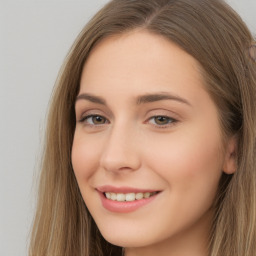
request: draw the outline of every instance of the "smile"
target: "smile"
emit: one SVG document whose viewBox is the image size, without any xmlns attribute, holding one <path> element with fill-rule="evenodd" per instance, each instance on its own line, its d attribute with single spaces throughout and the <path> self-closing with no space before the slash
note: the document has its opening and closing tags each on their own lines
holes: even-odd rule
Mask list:
<svg viewBox="0 0 256 256">
<path fill-rule="evenodd" d="M 134 188 L 128 187 L 119 187 L 107 186 L 103 186 L 97 188 L 98 193 L 101 200 L 102 206 L 108 211 L 118 213 L 128 213 L 136 211 L 151 203 L 156 200 L 158 196 L 162 191 L 157 190 L 143 189 Z"/>
<path fill-rule="evenodd" d="M 150 197 L 155 195 L 158 192 L 154 192 L 136 193 L 119 193 L 109 192 L 105 192 L 104 194 L 106 198 L 113 201 L 124 202 L 131 202 L 136 200 L 140 200 L 150 198 Z"/>
</svg>

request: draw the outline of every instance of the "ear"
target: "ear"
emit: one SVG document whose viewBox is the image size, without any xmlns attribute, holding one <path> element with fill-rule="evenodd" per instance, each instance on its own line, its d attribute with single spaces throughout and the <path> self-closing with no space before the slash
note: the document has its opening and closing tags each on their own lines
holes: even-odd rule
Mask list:
<svg viewBox="0 0 256 256">
<path fill-rule="evenodd" d="M 227 174 L 232 174 L 236 171 L 237 167 L 237 146 L 238 142 L 237 140 L 237 136 L 232 136 L 232 137 L 228 139 L 227 144 L 225 155 L 225 157 L 223 167 L 223 172 L 225 172 Z"/>
</svg>

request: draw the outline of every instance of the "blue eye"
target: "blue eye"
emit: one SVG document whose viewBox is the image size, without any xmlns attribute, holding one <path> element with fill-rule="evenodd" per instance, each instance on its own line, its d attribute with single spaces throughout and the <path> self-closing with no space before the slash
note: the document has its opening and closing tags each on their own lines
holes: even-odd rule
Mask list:
<svg viewBox="0 0 256 256">
<path fill-rule="evenodd" d="M 85 122 L 86 124 L 93 125 L 102 125 L 108 123 L 107 119 L 99 115 L 88 115 L 90 116 L 86 116 L 79 121 L 81 122 Z"/>
<path fill-rule="evenodd" d="M 176 122 L 176 120 L 170 117 L 164 116 L 154 116 L 149 119 L 149 123 L 151 123 L 158 126 L 165 126 Z"/>
</svg>

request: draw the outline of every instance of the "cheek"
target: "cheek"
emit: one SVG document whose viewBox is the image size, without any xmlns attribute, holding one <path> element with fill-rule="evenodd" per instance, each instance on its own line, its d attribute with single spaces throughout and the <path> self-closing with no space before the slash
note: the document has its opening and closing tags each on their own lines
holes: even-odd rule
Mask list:
<svg viewBox="0 0 256 256">
<path fill-rule="evenodd" d="M 80 136 L 79 134 L 75 133 L 75 134 L 72 147 L 72 154 L 71 156 L 73 169 L 78 182 L 79 183 L 83 180 L 88 180 L 93 174 L 98 165 L 99 154 L 99 148 L 96 143 L 91 143 L 89 138 L 85 138 L 85 136 Z"/>
<path fill-rule="evenodd" d="M 219 145 L 220 145 L 218 135 L 212 136 L 210 139 L 207 133 L 197 132 L 193 132 L 193 136 L 187 132 L 179 135 L 178 131 L 173 138 L 171 134 L 169 138 L 159 138 L 155 141 L 151 140 L 152 144 L 151 146 L 147 146 L 147 160 L 148 166 L 158 174 L 166 183 L 172 194 L 177 196 L 176 197 L 187 201 L 188 203 L 202 200 L 203 201 L 212 201 L 215 195 L 219 180 L 222 172 L 221 169 L 223 161 L 220 151 Z"/>
</svg>

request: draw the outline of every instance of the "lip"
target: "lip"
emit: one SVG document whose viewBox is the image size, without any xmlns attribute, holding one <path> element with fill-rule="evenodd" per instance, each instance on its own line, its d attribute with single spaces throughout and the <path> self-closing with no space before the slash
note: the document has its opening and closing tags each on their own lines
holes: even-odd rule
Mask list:
<svg viewBox="0 0 256 256">
<path fill-rule="evenodd" d="M 140 189 L 128 187 L 121 187 L 105 186 L 101 186 L 103 187 L 99 187 L 96 189 L 99 194 L 102 204 L 103 207 L 107 210 L 111 212 L 118 213 L 128 213 L 133 212 L 144 206 L 149 204 L 155 200 L 160 193 L 158 193 L 148 198 L 146 198 L 129 202 L 124 202 L 114 201 L 106 198 L 104 194 L 104 192 L 123 193 L 135 193 L 156 192 L 162 192 L 160 191 L 154 190 Z"/>
</svg>

